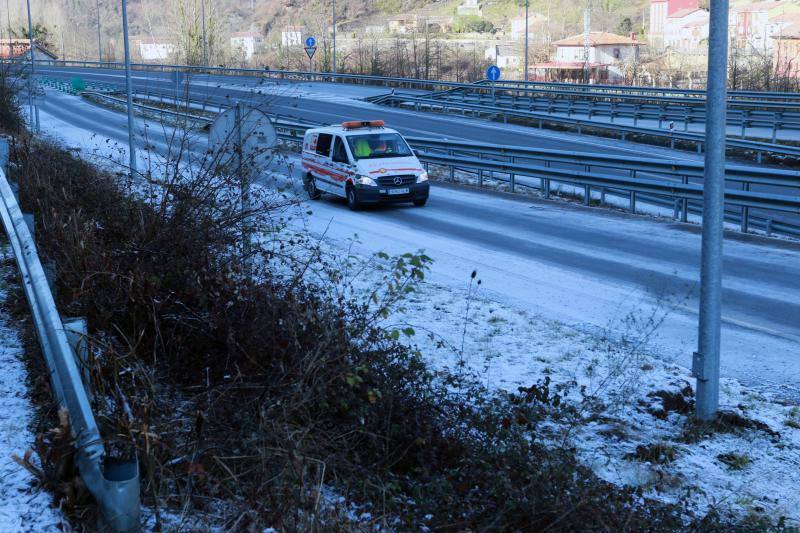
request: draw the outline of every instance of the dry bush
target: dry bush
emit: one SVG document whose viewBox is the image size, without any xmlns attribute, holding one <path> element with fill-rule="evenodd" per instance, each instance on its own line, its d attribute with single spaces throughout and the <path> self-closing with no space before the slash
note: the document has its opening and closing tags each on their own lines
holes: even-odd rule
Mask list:
<svg viewBox="0 0 800 533">
<path fill-rule="evenodd" d="M 466 376 L 435 373 L 417 353 L 397 341 L 398 333 L 381 329 L 378 319 L 426 273 L 427 257 L 412 254 L 392 259 L 388 284 L 367 304 L 335 289 L 340 267 L 306 238 L 283 228 L 295 201 L 277 192 L 255 198 L 249 213 L 241 213 L 235 184 L 210 168 L 187 176 L 178 164 L 160 180 L 145 175 L 134 181 L 95 168 L 54 145 L 21 137 L 13 152 L 22 205 L 36 214 L 40 253 L 57 265 L 58 305 L 64 315 L 85 315 L 94 334 L 92 381 L 96 399 L 94 408 L 110 446 L 134 447 L 143 467 L 144 502 L 158 509 L 191 509 L 228 528 L 335 529 L 345 527 L 416 529 L 421 525 L 458 530 L 674 529 L 683 525 L 680 510 L 643 499 L 640 493 L 607 485 L 576 461 L 573 450 L 549 448 L 542 438 L 549 420 L 571 415 L 559 392 L 546 382 L 508 394 L 490 393 Z M 330 509 L 331 490 L 371 513 L 372 523 L 353 524 Z M 239 245 L 245 220 L 263 229 L 268 237 L 249 251 Z"/>
</svg>

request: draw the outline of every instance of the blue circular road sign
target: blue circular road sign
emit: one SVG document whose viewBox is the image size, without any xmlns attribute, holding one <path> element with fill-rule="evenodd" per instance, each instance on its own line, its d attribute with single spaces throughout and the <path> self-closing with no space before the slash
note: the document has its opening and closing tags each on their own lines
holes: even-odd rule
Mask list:
<svg viewBox="0 0 800 533">
<path fill-rule="evenodd" d="M 501 74 L 501 69 L 494 64 L 487 69 L 486 74 L 487 79 L 491 81 L 496 81 L 500 78 Z"/>
<path fill-rule="evenodd" d="M 316 45 L 316 41 L 315 37 L 311 36 L 310 36 L 306 38 L 305 43 L 306 47 L 311 48 L 315 47 Z"/>
</svg>

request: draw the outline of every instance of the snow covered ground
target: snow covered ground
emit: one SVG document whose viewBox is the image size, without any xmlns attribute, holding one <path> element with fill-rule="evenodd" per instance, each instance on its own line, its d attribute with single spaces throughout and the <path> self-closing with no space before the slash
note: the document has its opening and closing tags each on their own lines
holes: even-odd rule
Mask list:
<svg viewBox="0 0 800 533">
<path fill-rule="evenodd" d="M 342 249 L 368 259 L 379 250 L 392 254 L 423 249 L 436 260 L 428 280 L 409 303 L 407 313 L 392 320 L 412 324 L 418 332 L 414 339 L 433 364 L 456 368 L 462 361 L 491 387 L 512 390 L 549 376 L 556 383 L 576 382 L 597 399 L 564 438 L 597 473 L 611 482 L 641 486 L 648 495 L 668 501 L 687 499 L 689 507 L 701 511 L 717 505 L 743 512 L 760 510 L 799 521 L 800 437 L 798 338 L 791 328 L 787 331 L 751 317 L 726 316 L 723 337 L 723 377 L 722 402 L 726 409 L 763 426 L 702 436 L 692 427 L 689 386 L 694 382 L 687 369 L 695 342 L 697 313 L 690 302 L 697 266 L 681 260 L 681 253 L 696 248 L 697 235 L 671 223 L 548 202 L 529 202 L 450 188 L 435 188 L 431 203 L 423 210 L 398 208 L 351 214 L 340 202 L 327 200 L 308 205 L 313 211 L 304 226 Z M 636 268 L 649 275 L 674 280 L 686 288 L 656 294 L 641 287 L 546 261 L 549 254 L 581 254 L 588 261 L 619 269 Z M 760 242 L 725 242 L 729 254 L 767 265 L 776 272 L 790 272 L 797 266 L 797 251 Z M 110 140 L 43 114 L 43 128 L 67 144 L 106 149 Z M 654 248 L 676 252 L 663 264 L 625 244 L 618 249 L 605 249 L 600 242 L 572 242 L 568 235 L 590 231 L 615 242 L 631 243 L 645 236 Z M 760 295 L 784 299 L 800 289 L 777 285 L 773 280 L 741 278 L 733 267 L 727 286 L 745 293 L 757 282 Z M 531 254 L 499 248 L 497 242 L 512 238 L 537 250 Z M 469 275 L 475 269 L 482 283 L 477 293 L 468 294 Z M 566 232 L 557 234 L 555 223 Z"/>
<path fill-rule="evenodd" d="M 650 315 L 633 313 L 608 326 L 607 336 L 602 332 L 592 335 L 537 313 L 499 302 L 491 292 L 470 284 L 466 275 L 460 289 L 429 282 L 408 303 L 405 315 L 391 317 L 392 323 L 409 324 L 417 331 L 414 341 L 432 364 L 458 371 L 461 363 L 481 377 L 486 386 L 514 391 L 549 377 L 554 384 L 577 383 L 570 397 L 578 404 L 584 399 L 578 391 L 581 386 L 596 400 L 588 403 L 576 425 L 559 427 L 552 440 L 577 449 L 580 458 L 601 477 L 612 483 L 642 487 L 646 496 L 668 502 L 685 503 L 700 516 L 712 508 L 732 510 L 742 516 L 752 512 L 765 512 L 773 518 L 784 516 L 795 526 L 800 526 L 800 407 L 770 400 L 734 379 L 722 379 L 721 408 L 765 425 L 762 429 L 735 429 L 701 437 L 694 436 L 690 400 L 694 380 L 686 368 L 648 353 L 646 348 L 667 308 Z M 662 396 L 682 399 L 688 403 L 664 411 Z M 637 457 L 637 446 L 644 450 L 659 445 L 665 454 Z M 622 343 L 611 334 L 618 325 L 626 332 Z"/>
<path fill-rule="evenodd" d="M 5 312 L 0 311 L 0 404 L 0 493 L 0 532 L 43 531 L 62 531 L 62 519 L 60 513 L 51 507 L 52 497 L 37 486 L 32 474 L 18 463 L 13 456 L 22 457 L 34 445 L 34 437 L 29 428 L 34 415 L 34 409 L 29 398 L 26 384 L 28 380 L 27 370 L 22 360 L 23 350 L 19 329 Z M 14 256 L 6 242 L 0 249 L 0 257 L 6 259 Z M 8 287 L 0 287 L 0 308 L 8 296 Z M 15 268 L 12 264 L 4 263 L 2 277 L 9 274 L 8 269 Z"/>
</svg>

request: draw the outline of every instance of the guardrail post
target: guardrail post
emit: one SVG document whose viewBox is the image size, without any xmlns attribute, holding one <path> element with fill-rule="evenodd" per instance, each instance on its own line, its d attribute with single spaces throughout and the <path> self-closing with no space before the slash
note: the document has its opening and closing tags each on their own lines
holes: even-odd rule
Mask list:
<svg viewBox="0 0 800 533">
<path fill-rule="evenodd" d="M 683 198 L 681 204 L 682 202 L 681 215 L 681 222 L 688 222 L 688 199 Z M 682 184 L 688 184 L 689 182 L 688 176 L 682 176 Z"/>
<path fill-rule="evenodd" d="M 749 206 L 742 206 L 741 225 L 741 233 L 749 233 Z M 742 188 L 745 192 L 750 190 L 750 182 L 743 182 Z"/>
<path fill-rule="evenodd" d="M 584 205 L 589 206 L 591 202 L 591 188 L 588 184 L 584 188 Z M 585 165 L 584 170 L 587 175 L 591 173 L 591 165 Z"/>
<path fill-rule="evenodd" d="M 511 173 L 509 174 L 510 188 L 510 192 L 515 192 L 515 174 Z M 512 156 L 509 161 L 513 164 L 515 163 L 515 158 Z"/>
<path fill-rule="evenodd" d="M 451 164 L 449 167 L 449 178 L 450 182 L 454 182 L 455 180 L 455 166 Z M 449 156 L 453 157 L 454 155 L 453 151 L 451 149 L 448 154 Z"/>
<path fill-rule="evenodd" d="M 778 125 L 778 115 L 782 115 L 781 113 L 780 113 L 773 114 L 773 116 L 771 142 L 774 143 L 776 142 Z"/>
<path fill-rule="evenodd" d="M 742 111 L 741 134 L 741 138 L 746 138 L 746 131 L 747 121 L 749 114 L 749 110 L 746 109 Z"/>
<path fill-rule="evenodd" d="M 772 236 L 772 228 L 773 220 L 769 217 L 766 221 L 765 225 L 765 229 L 767 236 Z"/>
</svg>

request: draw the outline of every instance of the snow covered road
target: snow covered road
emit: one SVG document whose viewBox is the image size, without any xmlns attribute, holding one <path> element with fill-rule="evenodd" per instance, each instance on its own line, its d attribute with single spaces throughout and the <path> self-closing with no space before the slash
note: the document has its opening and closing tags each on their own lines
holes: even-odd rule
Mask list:
<svg viewBox="0 0 800 533">
<path fill-rule="evenodd" d="M 697 303 L 700 239 L 696 226 L 577 205 L 435 185 L 427 208 L 395 207 L 352 213 L 339 201 L 327 200 L 310 204 L 314 214 L 308 219 L 309 228 L 341 241 L 359 234 L 359 251 L 367 255 L 381 250 L 394 254 L 423 248 L 436 260 L 431 277 L 436 283 L 462 289 L 475 268 L 483 282 L 484 295 L 523 311 L 545 316 L 587 332 L 609 332 L 621 337 L 637 318 L 648 317 L 655 308 L 669 311 L 650 342 L 650 351 L 687 367 L 696 343 Z M 747 384 L 784 397 L 800 398 L 800 244 L 731 233 L 726 240 L 722 376 L 738 378 Z M 84 152 L 115 142 L 126 145 L 125 115 L 92 106 L 78 98 L 50 92 L 42 112 L 44 130 L 64 139 L 69 146 L 82 145 Z"/>
</svg>

